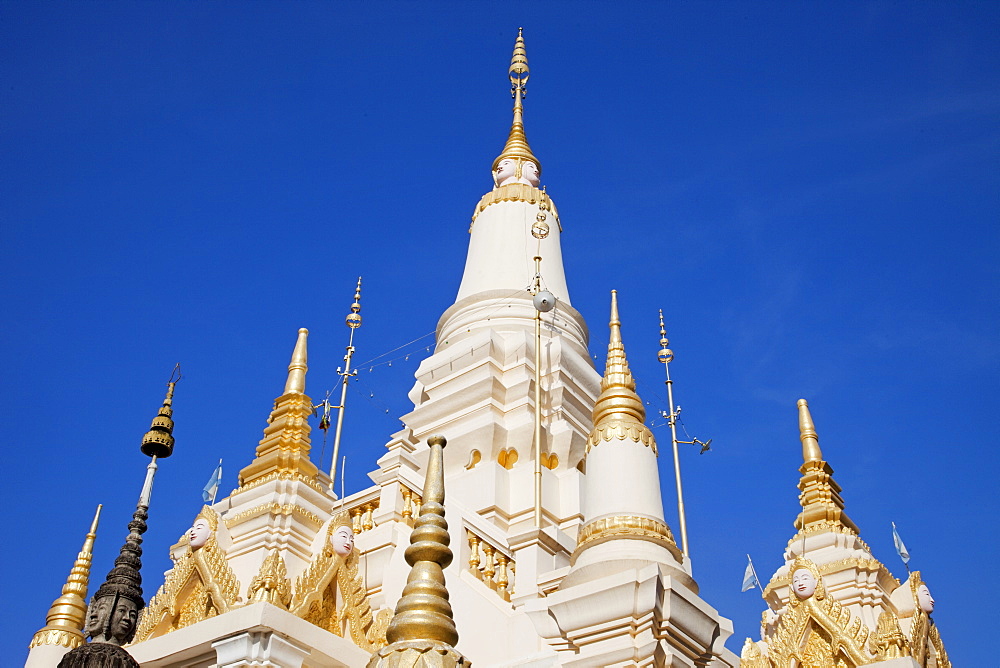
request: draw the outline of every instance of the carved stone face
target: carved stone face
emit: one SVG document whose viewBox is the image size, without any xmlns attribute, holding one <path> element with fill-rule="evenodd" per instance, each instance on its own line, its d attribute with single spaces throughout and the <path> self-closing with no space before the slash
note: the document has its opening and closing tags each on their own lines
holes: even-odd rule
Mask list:
<svg viewBox="0 0 1000 668">
<path fill-rule="evenodd" d="M 120 599 L 112 617 L 111 630 L 112 639 L 119 645 L 125 644 L 131 640 L 135 632 L 138 615 L 138 606 L 131 600 L 122 598 Z"/>
<path fill-rule="evenodd" d="M 334 552 L 342 556 L 346 556 L 352 551 L 354 543 L 354 534 L 350 527 L 344 526 L 340 526 L 333 534 L 330 539 Z"/>
<path fill-rule="evenodd" d="M 917 601 L 920 609 L 929 614 L 933 612 L 935 606 L 935 602 L 926 584 L 920 584 L 917 590 Z"/>
<path fill-rule="evenodd" d="M 792 588 L 795 593 L 801 600 L 812 596 L 815 591 L 817 586 L 817 582 L 815 577 L 809 570 L 800 568 L 794 572 L 792 579 Z"/>
<path fill-rule="evenodd" d="M 195 550 L 205 545 L 213 533 L 207 520 L 198 517 L 188 532 L 187 535 L 191 548 Z"/>
<path fill-rule="evenodd" d="M 104 623 L 108 609 L 114 600 L 110 598 L 103 598 L 98 600 L 92 599 L 88 607 L 86 620 L 84 630 L 88 637 L 98 637 L 102 635 Z"/>
<path fill-rule="evenodd" d="M 134 601 L 123 597 L 118 598 L 116 605 L 114 597 L 106 596 L 98 600 L 93 600 L 88 608 L 85 630 L 86 634 L 92 638 L 101 638 L 109 644 L 124 645 L 133 639 L 138 616 L 138 607 Z M 108 630 L 109 636 L 104 636 L 109 614 L 112 618 Z"/>
</svg>

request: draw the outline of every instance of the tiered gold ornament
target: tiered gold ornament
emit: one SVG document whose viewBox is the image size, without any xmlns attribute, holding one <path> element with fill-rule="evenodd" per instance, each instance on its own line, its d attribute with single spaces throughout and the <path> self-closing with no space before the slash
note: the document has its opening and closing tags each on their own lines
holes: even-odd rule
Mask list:
<svg viewBox="0 0 1000 668">
<path fill-rule="evenodd" d="M 86 598 L 94 543 L 102 507 L 98 505 L 92 524 L 66 582 L 62 589 L 62 595 L 53 602 L 46 617 L 46 625 L 35 634 L 29 646 L 31 648 L 44 645 L 57 645 L 71 649 L 81 646 L 85 640 L 83 632 L 87 609 Z"/>
<path fill-rule="evenodd" d="M 452 561 L 453 554 L 449 547 L 450 539 L 443 503 L 445 497 L 443 455 L 446 439 L 440 435 L 428 438 L 429 452 L 421 511 L 415 524 L 405 556 L 411 570 L 387 633 L 388 645 L 374 654 L 368 664 L 368 668 L 468 668 L 472 663 L 455 649 L 458 638 L 443 571 Z"/>
<path fill-rule="evenodd" d="M 305 393 L 305 378 L 307 370 L 307 345 L 308 329 L 302 328 L 299 333 L 289 366 L 284 393 L 276 399 L 261 441 L 257 447 L 255 459 L 239 473 L 239 489 L 245 489 L 266 480 L 281 479 L 299 480 L 318 488 L 317 476 L 318 468 L 308 459 L 311 446 L 309 418 L 313 413 L 313 402 Z"/>
</svg>

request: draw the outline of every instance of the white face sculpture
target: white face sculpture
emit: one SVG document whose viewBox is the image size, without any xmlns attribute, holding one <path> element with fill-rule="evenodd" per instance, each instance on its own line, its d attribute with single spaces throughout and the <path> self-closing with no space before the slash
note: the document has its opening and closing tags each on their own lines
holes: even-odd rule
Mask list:
<svg viewBox="0 0 1000 668">
<path fill-rule="evenodd" d="M 812 596 L 816 589 L 817 585 L 816 579 L 810 571 L 800 568 L 794 572 L 792 580 L 792 588 L 795 593 L 801 600 Z"/>
<path fill-rule="evenodd" d="M 529 161 L 525 161 L 522 165 L 522 175 L 521 182 L 526 182 L 537 188 L 540 183 L 539 171 L 536 163 Z"/>
<path fill-rule="evenodd" d="M 928 588 L 925 584 L 920 584 L 917 590 L 917 601 L 920 609 L 929 614 L 933 612 L 935 606 L 935 602 Z"/>
<path fill-rule="evenodd" d="M 340 526 L 333 534 L 330 539 L 334 552 L 342 556 L 346 556 L 352 551 L 354 542 L 354 534 L 350 527 L 344 526 Z"/>
<path fill-rule="evenodd" d="M 498 163 L 496 171 L 496 180 L 498 187 L 510 183 L 521 183 L 538 187 L 540 182 L 538 165 L 532 161 L 524 161 L 521 166 L 521 176 L 517 177 L 517 162 L 515 159 L 507 158 Z"/>
<path fill-rule="evenodd" d="M 189 530 L 187 534 L 191 548 L 195 550 L 205 545 L 211 536 L 212 531 L 208 521 L 202 518 L 198 518 Z"/>
<path fill-rule="evenodd" d="M 500 161 L 497 166 L 496 173 L 496 180 L 498 187 L 515 181 L 516 173 L 516 161 L 508 158 Z"/>
</svg>

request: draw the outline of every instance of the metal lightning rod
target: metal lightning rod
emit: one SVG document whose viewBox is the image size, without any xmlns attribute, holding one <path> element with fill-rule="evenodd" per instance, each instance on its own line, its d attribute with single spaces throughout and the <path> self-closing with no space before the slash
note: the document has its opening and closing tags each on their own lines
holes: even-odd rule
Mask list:
<svg viewBox="0 0 1000 668">
<path fill-rule="evenodd" d="M 669 340 L 666 336 L 662 308 L 659 312 L 660 320 L 660 342 L 661 348 L 658 353 L 658 360 L 664 364 L 666 376 L 665 381 L 668 393 L 669 412 L 667 416 L 671 431 L 673 457 L 678 503 L 679 524 L 682 541 L 682 550 L 685 557 L 690 558 L 686 526 L 686 520 L 683 496 L 676 425 L 676 421 L 679 410 L 675 412 L 672 390 L 672 382 L 669 371 L 669 364 L 673 358 L 673 351 L 668 348 Z"/>
<path fill-rule="evenodd" d="M 351 371 L 350 366 L 355 349 L 353 345 L 353 339 L 355 331 L 362 323 L 360 299 L 361 295 L 361 277 L 359 277 L 353 304 L 350 308 L 350 312 L 346 317 L 346 324 L 350 330 L 349 341 L 344 359 L 345 363 L 343 370 L 338 368 L 337 373 L 342 377 L 342 387 L 340 405 L 334 408 L 338 408 L 338 415 L 333 448 L 330 476 L 331 491 L 335 493 L 335 483 L 340 443 L 341 439 L 348 384 L 351 377 L 357 375 L 357 371 Z"/>
</svg>

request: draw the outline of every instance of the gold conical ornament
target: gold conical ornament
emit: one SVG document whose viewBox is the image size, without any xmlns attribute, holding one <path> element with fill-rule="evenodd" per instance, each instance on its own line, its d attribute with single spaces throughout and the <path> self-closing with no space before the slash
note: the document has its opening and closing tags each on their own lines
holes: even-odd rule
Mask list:
<svg viewBox="0 0 1000 668">
<path fill-rule="evenodd" d="M 87 604 L 86 599 L 94 546 L 102 505 L 98 505 L 92 524 L 65 584 L 62 589 L 62 595 L 53 602 L 46 617 L 46 625 L 35 634 L 28 648 L 45 645 L 57 645 L 71 649 L 81 646 L 84 642 L 83 628 L 86 620 Z"/>
<path fill-rule="evenodd" d="M 636 384 L 630 370 L 621 336 L 621 324 L 618 313 L 617 292 L 613 290 L 611 294 L 610 337 L 605 371 L 601 384 L 601 392 L 593 410 L 594 429 L 588 440 L 587 451 L 603 442 L 628 438 L 652 448 L 655 454 L 657 449 L 653 434 L 644 424 L 646 413 L 642 402 L 635 390 Z"/>
<path fill-rule="evenodd" d="M 500 161 L 510 158 L 518 161 L 518 175 L 520 175 L 520 165 L 525 161 L 533 161 L 538 168 L 539 176 L 542 171 L 542 165 L 532 152 L 525 135 L 523 120 L 523 99 L 526 95 L 526 86 L 530 73 L 521 27 L 519 33 L 515 43 L 509 71 L 509 77 L 511 84 L 511 93 L 515 101 L 513 111 L 513 120 L 507 141 L 502 152 L 493 162 L 492 169 L 495 174 Z"/>
<path fill-rule="evenodd" d="M 421 509 L 405 553 L 405 558 L 411 570 L 387 632 L 388 645 L 372 655 L 367 668 L 468 668 L 472 663 L 454 649 L 458 638 L 443 571 L 453 560 L 444 506 L 443 450 L 447 441 L 442 435 L 428 438 L 429 454 Z"/>
<path fill-rule="evenodd" d="M 844 511 L 844 502 L 840 494 L 841 488 L 832 478 L 833 469 L 823 458 L 814 424 L 806 400 L 801 398 L 797 403 L 799 415 L 800 436 L 804 462 L 800 470 L 802 475 L 799 485 L 802 511 L 794 526 L 803 531 L 811 528 L 834 527 L 845 528 L 857 534 L 858 528 Z"/>
<path fill-rule="evenodd" d="M 305 393 L 305 381 L 307 369 L 307 345 L 308 329 L 300 328 L 291 358 L 284 393 L 276 399 L 262 438 L 257 447 L 255 459 L 238 474 L 240 488 L 275 477 L 286 479 L 298 479 L 314 485 L 318 469 L 308 458 L 311 447 L 309 418 L 313 413 L 313 402 Z"/>
</svg>

